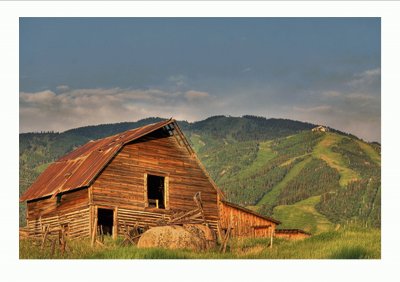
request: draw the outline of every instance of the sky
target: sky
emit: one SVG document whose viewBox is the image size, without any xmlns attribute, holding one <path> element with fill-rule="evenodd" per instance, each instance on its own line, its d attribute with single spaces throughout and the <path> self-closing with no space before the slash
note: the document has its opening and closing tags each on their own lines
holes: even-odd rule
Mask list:
<svg viewBox="0 0 400 282">
<path fill-rule="evenodd" d="M 138 120 L 147 117 L 156 116 L 180 120 L 197 121 L 213 115 L 229 115 L 233 116 L 252 115 L 277 118 L 287 118 L 325 125 L 354 134 L 368 141 L 381 141 L 381 18 L 20 18 L 19 53 L 20 84 L 19 97 L 20 132 L 43 131 L 62 131 L 80 126 Z"/>
</svg>

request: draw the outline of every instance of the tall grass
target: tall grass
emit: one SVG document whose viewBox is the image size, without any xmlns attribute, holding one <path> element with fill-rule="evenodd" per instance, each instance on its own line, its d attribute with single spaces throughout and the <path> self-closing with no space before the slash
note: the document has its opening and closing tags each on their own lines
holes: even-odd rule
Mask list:
<svg viewBox="0 0 400 282">
<path fill-rule="evenodd" d="M 202 252 L 195 252 L 188 250 L 171 250 L 154 248 L 150 249 L 141 249 L 134 246 L 121 246 L 121 239 L 114 241 L 110 238 L 106 238 L 105 242 L 105 246 L 98 246 L 91 248 L 89 240 L 78 240 L 67 242 L 71 250 L 63 255 L 57 250 L 53 256 L 51 256 L 51 249 L 47 245 L 43 250 L 31 240 L 21 240 L 19 254 L 21 259 L 137 259 L 379 259 L 381 255 L 380 236 L 380 229 L 366 229 L 353 227 L 347 229 L 322 233 L 304 240 L 298 241 L 290 241 L 282 239 L 275 239 L 272 248 L 268 247 L 270 241 L 266 238 L 232 239 L 229 243 L 226 254 L 219 253 L 218 248 Z"/>
</svg>

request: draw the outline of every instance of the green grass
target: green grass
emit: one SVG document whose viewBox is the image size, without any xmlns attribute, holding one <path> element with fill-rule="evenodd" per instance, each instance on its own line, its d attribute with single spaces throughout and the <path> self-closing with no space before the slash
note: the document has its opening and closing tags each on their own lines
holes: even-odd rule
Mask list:
<svg viewBox="0 0 400 282">
<path fill-rule="evenodd" d="M 35 168 L 35 171 L 40 174 L 41 173 L 52 163 L 45 163 L 43 164 L 42 164 Z"/>
<path fill-rule="evenodd" d="M 283 205 L 275 207 L 273 211 L 273 217 L 281 221 L 283 223 L 278 227 L 283 228 L 295 228 L 302 229 L 313 234 L 317 234 L 333 230 L 334 224 L 328 220 L 325 216 L 321 214 L 315 209 L 315 205 L 320 202 L 320 196 L 314 196 L 302 201 L 300 201 L 292 205 Z"/>
<path fill-rule="evenodd" d="M 263 142 L 259 143 L 259 145 L 256 158 L 254 160 L 249 166 L 245 167 L 234 176 L 237 178 L 244 178 L 254 174 L 255 172 L 259 170 L 263 167 L 272 159 L 277 155 L 269 146 L 271 142 L 269 141 L 265 141 L 267 142 Z"/>
<path fill-rule="evenodd" d="M 291 169 L 283 179 L 283 180 L 273 187 L 271 191 L 264 195 L 264 197 L 259 201 L 257 205 L 260 206 L 264 204 L 268 204 L 271 205 L 275 203 L 278 197 L 282 190 L 289 182 L 291 180 L 297 176 L 300 172 L 311 160 L 311 158 L 309 157 L 298 163 Z"/>
<path fill-rule="evenodd" d="M 336 134 L 327 132 L 324 137 L 317 145 L 314 149 L 313 156 L 319 158 L 323 159 L 328 165 L 337 170 L 341 176 L 339 182 L 342 187 L 346 186 L 350 181 L 356 180 L 360 178 L 358 174 L 354 171 L 348 168 L 344 160 L 340 154 L 333 152 L 330 148 L 336 144 L 340 142 L 343 136 Z"/>
<path fill-rule="evenodd" d="M 20 240 L 20 247 L 19 251 L 20 259 L 47 259 L 51 258 L 55 259 L 350 259 L 379 259 L 381 255 L 380 246 L 380 229 L 349 228 L 336 231 L 327 232 L 299 241 L 292 241 L 281 239 L 275 239 L 272 248 L 268 247 L 270 240 L 266 238 L 232 239 L 229 243 L 226 254 L 219 253 L 217 249 L 201 252 L 195 252 L 187 250 L 170 250 L 154 248 L 150 249 L 140 249 L 135 246 L 120 246 L 121 238 L 116 241 L 109 239 L 105 240 L 105 247 L 99 247 L 91 248 L 89 240 L 77 240 L 67 243 L 72 250 L 63 255 L 57 252 L 52 258 L 48 246 L 42 252 L 39 246 L 34 245 L 31 240 Z"/>
<path fill-rule="evenodd" d="M 202 142 L 200 135 L 196 134 L 191 134 L 190 136 L 190 140 L 192 143 L 193 149 L 197 152 L 199 152 L 201 148 L 205 146 L 205 144 L 203 140 Z"/>
<path fill-rule="evenodd" d="M 360 147 L 375 163 L 380 166 L 381 164 L 381 157 L 378 152 L 369 145 L 366 143 L 359 140 L 356 140 L 356 141 Z"/>
</svg>

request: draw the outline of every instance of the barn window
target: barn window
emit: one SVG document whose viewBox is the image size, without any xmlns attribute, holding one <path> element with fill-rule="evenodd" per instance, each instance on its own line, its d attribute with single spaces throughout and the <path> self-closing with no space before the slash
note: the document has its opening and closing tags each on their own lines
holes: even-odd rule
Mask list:
<svg viewBox="0 0 400 282">
<path fill-rule="evenodd" d="M 98 212 L 97 210 L 98 216 L 98 225 L 102 230 L 103 234 L 108 235 L 112 235 L 113 226 L 114 218 L 114 212 L 112 209 L 108 209 L 98 208 Z"/>
<path fill-rule="evenodd" d="M 147 193 L 148 207 L 158 208 L 161 209 L 165 209 L 165 199 L 166 195 L 165 190 L 165 177 L 163 176 L 159 176 L 148 174 L 147 175 Z"/>
</svg>

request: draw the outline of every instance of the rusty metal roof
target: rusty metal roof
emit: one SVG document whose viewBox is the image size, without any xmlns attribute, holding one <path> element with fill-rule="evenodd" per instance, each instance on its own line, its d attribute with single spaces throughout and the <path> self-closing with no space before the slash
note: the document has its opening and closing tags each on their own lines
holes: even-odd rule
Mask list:
<svg viewBox="0 0 400 282">
<path fill-rule="evenodd" d="M 138 128 L 126 131 L 115 135 L 89 142 L 62 157 L 48 167 L 27 190 L 21 197 L 20 201 L 31 200 L 49 196 L 53 196 L 61 192 L 65 192 L 79 188 L 89 186 L 100 172 L 119 151 L 124 145 L 148 134 L 167 125 L 176 122 L 172 119 L 163 121 Z"/>
</svg>

